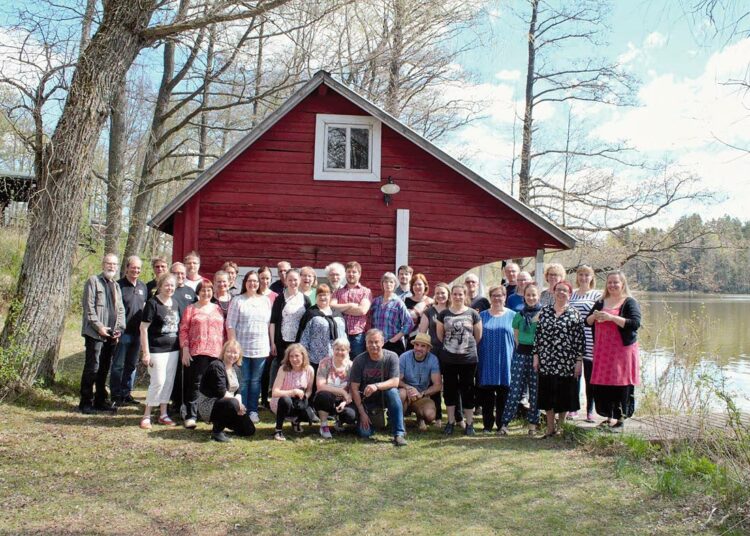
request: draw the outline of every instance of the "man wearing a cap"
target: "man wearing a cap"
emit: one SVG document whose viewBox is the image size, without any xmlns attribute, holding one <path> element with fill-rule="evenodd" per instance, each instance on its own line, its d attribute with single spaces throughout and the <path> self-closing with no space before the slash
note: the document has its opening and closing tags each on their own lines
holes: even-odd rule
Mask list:
<svg viewBox="0 0 750 536">
<path fill-rule="evenodd" d="M 436 415 L 436 406 L 431 396 L 441 391 L 442 383 L 438 358 L 431 351 L 432 345 L 430 336 L 425 333 L 419 333 L 412 339 L 413 350 L 406 351 L 399 357 L 399 369 L 400 373 L 399 386 L 399 393 L 404 409 L 405 416 L 410 410 L 415 413 L 420 431 L 426 430 L 427 426 L 435 421 Z"/>
</svg>

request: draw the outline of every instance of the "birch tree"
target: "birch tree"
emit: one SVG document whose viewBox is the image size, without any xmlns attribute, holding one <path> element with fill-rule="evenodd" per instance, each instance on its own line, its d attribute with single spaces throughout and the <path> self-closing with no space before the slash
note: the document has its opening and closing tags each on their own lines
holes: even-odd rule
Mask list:
<svg viewBox="0 0 750 536">
<path fill-rule="evenodd" d="M 38 378 L 53 382 L 59 344 L 70 299 L 70 284 L 79 232 L 80 212 L 86 189 L 91 177 L 93 156 L 103 126 L 109 115 L 113 96 L 125 82 L 126 74 L 141 50 L 164 40 L 214 24 L 262 16 L 290 0 L 226 1 L 210 4 L 206 10 L 190 10 L 185 17 L 176 17 L 177 7 L 174 1 L 142 0 L 134 3 L 128 0 L 109 0 L 103 3 L 98 25 L 79 57 L 68 84 L 64 79 L 66 96 L 51 136 L 46 139 L 41 129 L 34 140 L 37 191 L 29 205 L 30 226 L 26 249 L 13 300 L 0 340 L 1 345 L 21 344 L 26 352 L 21 377 L 29 383 Z M 33 100 L 34 93 L 29 94 L 8 76 L 3 82 Z M 30 26 L 29 35 L 37 30 Z"/>
</svg>

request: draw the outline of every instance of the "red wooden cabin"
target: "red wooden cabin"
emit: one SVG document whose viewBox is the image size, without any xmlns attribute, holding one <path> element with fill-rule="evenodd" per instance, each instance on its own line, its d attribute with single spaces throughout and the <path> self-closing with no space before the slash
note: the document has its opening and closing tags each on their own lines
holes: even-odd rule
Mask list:
<svg viewBox="0 0 750 536">
<path fill-rule="evenodd" d="M 151 225 L 174 236 L 173 259 L 182 259 L 185 253 L 195 249 L 201 256 L 203 273 L 213 273 L 225 260 L 233 260 L 242 267 L 273 266 L 280 260 L 289 260 L 294 267 L 309 265 L 320 270 L 333 261 L 358 260 L 363 267 L 363 283 L 376 289 L 381 274 L 407 262 L 432 282 L 450 281 L 473 267 L 504 259 L 535 256 L 547 249 L 569 249 L 576 243 L 574 238 L 520 202 L 498 189 L 370 102 L 320 71 L 272 114 L 186 188 L 151 220 Z M 401 190 L 386 204 L 381 186 L 393 181 Z"/>
</svg>

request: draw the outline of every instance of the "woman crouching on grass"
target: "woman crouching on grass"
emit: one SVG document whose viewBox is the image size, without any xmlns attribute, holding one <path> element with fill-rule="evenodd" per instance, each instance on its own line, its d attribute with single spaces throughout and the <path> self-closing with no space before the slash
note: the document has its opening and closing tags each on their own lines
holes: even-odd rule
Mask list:
<svg viewBox="0 0 750 536">
<path fill-rule="evenodd" d="M 218 442 L 226 442 L 230 439 L 224 432 L 225 427 L 232 430 L 239 436 L 250 436 L 254 434 L 255 428 L 241 399 L 240 390 L 240 370 L 237 364 L 242 357 L 241 345 L 234 339 L 224 344 L 220 359 L 212 360 L 201 379 L 197 403 L 199 417 L 206 422 L 213 424 L 211 438 Z"/>
<path fill-rule="evenodd" d="M 346 336 L 334 340 L 332 356 L 324 358 L 320 363 L 316 374 L 317 392 L 314 399 L 314 405 L 318 413 L 321 422 L 320 429 L 320 434 L 325 440 L 332 437 L 327 421 L 329 416 L 336 416 L 336 429 L 341 430 L 343 424 L 355 425 L 357 416 L 349 388 L 349 382 L 352 363 L 349 358 L 350 344 Z"/>
<path fill-rule="evenodd" d="M 276 424 L 274 439 L 280 441 L 286 441 L 282 429 L 284 420 L 288 417 L 293 419 L 293 430 L 301 434 L 302 430 L 299 420 L 305 417 L 311 425 L 315 415 L 308 402 L 312 392 L 314 377 L 314 372 L 312 366 L 310 366 L 308 353 L 304 346 L 298 343 L 293 343 L 287 347 L 272 389 L 271 409 L 276 415 Z"/>
</svg>

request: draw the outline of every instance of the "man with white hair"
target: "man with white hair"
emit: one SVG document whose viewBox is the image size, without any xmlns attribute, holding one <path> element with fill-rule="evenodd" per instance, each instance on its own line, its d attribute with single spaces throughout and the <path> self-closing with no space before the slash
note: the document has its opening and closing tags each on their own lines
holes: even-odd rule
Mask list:
<svg viewBox="0 0 750 536">
<path fill-rule="evenodd" d="M 345 275 L 345 269 L 342 263 L 334 262 L 325 267 L 325 270 L 332 293 L 341 288 L 346 284 Z"/>
<path fill-rule="evenodd" d="M 115 414 L 117 407 L 107 400 L 106 381 L 113 355 L 120 337 L 125 327 L 125 312 L 120 289 L 115 280 L 119 264 L 118 257 L 113 254 L 106 254 L 102 262 L 102 272 L 89 278 L 84 286 L 82 298 L 82 307 L 83 313 L 81 333 L 85 342 L 85 361 L 81 381 L 79 410 L 86 415 L 102 411 Z"/>
<path fill-rule="evenodd" d="M 467 295 L 470 301 L 470 307 L 478 312 L 481 312 L 490 308 L 490 304 L 486 297 L 481 296 L 479 280 L 477 275 L 471 273 L 466 276 L 464 284 L 467 289 Z"/>
</svg>

